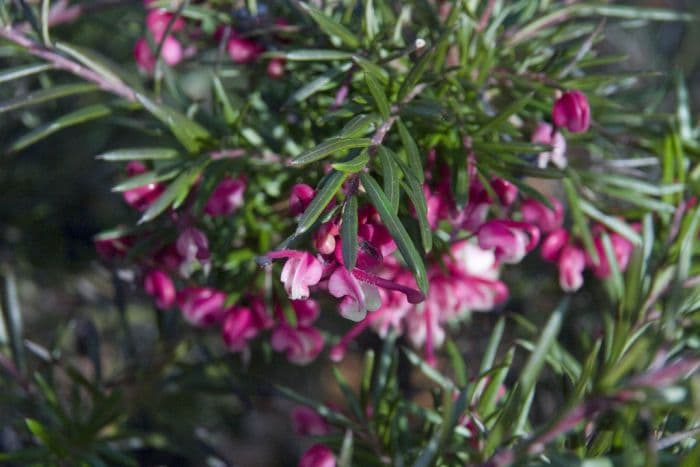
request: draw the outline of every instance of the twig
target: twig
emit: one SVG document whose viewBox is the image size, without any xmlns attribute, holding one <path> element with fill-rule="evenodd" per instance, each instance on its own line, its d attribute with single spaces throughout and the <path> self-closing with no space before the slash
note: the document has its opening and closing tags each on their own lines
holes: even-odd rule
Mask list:
<svg viewBox="0 0 700 467">
<path fill-rule="evenodd" d="M 45 47 L 34 41 L 11 26 L 5 27 L 0 27 L 0 37 L 4 38 L 9 41 L 16 44 L 24 49 L 30 54 L 39 57 L 52 64 L 55 68 L 67 71 L 88 81 L 93 82 L 105 91 L 115 94 L 131 102 L 137 101 L 135 92 L 129 87 L 121 81 L 110 79 L 82 65 L 67 58 L 53 50 Z"/>
</svg>

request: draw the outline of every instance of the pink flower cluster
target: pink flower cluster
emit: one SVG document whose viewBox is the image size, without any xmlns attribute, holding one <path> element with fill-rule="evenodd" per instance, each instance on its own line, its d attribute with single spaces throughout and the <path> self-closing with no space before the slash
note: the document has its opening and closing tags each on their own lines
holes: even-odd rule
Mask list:
<svg viewBox="0 0 700 467">
<path fill-rule="evenodd" d="M 195 32 L 188 38 L 176 38 L 176 34 L 183 34 L 186 24 L 182 17 L 174 18 L 173 13 L 166 10 L 152 7 L 153 0 L 144 0 L 147 13 L 145 18 L 146 36 L 138 39 L 134 47 L 134 58 L 140 69 L 149 74 L 153 73 L 157 62 L 156 51 L 160 46 L 160 57 L 167 66 L 174 66 L 180 63 L 184 58 L 193 56 L 196 52 L 195 46 L 184 48 L 183 39 L 188 43 L 192 43 L 200 35 Z M 242 65 L 255 63 L 266 48 L 263 42 L 251 39 L 241 32 L 229 26 L 221 26 L 213 34 L 214 41 L 218 43 L 226 39 L 225 48 L 230 58 L 234 63 Z M 284 75 L 286 63 L 283 57 L 275 57 L 268 61 L 266 70 L 269 78 L 274 79 L 280 78 Z M 277 29 L 283 29 L 289 26 L 287 21 L 281 18 L 274 20 L 273 26 Z M 283 42 L 285 38 L 274 35 L 272 39 Z"/>
</svg>

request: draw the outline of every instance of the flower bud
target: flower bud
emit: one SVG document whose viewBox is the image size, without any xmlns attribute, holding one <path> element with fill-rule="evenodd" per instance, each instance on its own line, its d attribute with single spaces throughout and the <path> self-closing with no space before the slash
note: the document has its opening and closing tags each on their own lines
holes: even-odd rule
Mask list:
<svg viewBox="0 0 700 467">
<path fill-rule="evenodd" d="M 303 406 L 297 406 L 292 411 L 290 415 L 291 417 L 293 429 L 296 434 L 303 436 L 320 436 L 327 435 L 330 431 L 330 427 L 327 421 L 314 410 L 309 407 Z"/>
<path fill-rule="evenodd" d="M 510 206 L 514 202 L 518 195 L 518 190 L 517 186 L 510 182 L 506 180 L 500 178 L 494 177 L 491 182 L 491 186 L 499 198 L 500 201 L 503 206 Z"/>
<path fill-rule="evenodd" d="M 248 341 L 256 336 L 258 332 L 252 312 L 250 308 L 233 306 L 226 311 L 226 317 L 223 322 L 221 331 L 224 342 L 229 350 L 236 352 L 243 351 L 247 346 Z"/>
<path fill-rule="evenodd" d="M 562 249 L 569 241 L 569 235 L 565 228 L 558 228 L 550 233 L 544 240 L 541 245 L 540 253 L 542 258 L 547 261 L 556 262 Z"/>
<path fill-rule="evenodd" d="M 548 197 L 553 209 L 534 199 L 529 199 L 522 202 L 521 206 L 521 210 L 523 221 L 534 224 L 544 233 L 550 232 L 562 226 L 564 215 L 564 210 L 563 206 L 559 200 L 553 197 Z"/>
<path fill-rule="evenodd" d="M 559 282 L 562 289 L 567 292 L 573 292 L 579 289 L 583 283 L 583 274 L 586 264 L 586 255 L 580 248 L 573 245 L 567 245 L 562 250 L 558 260 L 559 278 Z"/>
<path fill-rule="evenodd" d="M 581 91 L 573 90 L 565 93 L 555 101 L 552 110 L 552 120 L 556 127 L 564 127 L 573 133 L 585 132 L 589 128 L 590 120 L 590 109 L 588 101 L 585 95 Z"/>
<path fill-rule="evenodd" d="M 149 295 L 153 296 L 157 307 L 162 310 L 170 308 L 174 304 L 176 297 L 176 290 L 172 281 L 168 275 L 159 269 L 152 269 L 145 275 L 144 282 L 144 289 Z"/>
<path fill-rule="evenodd" d="M 246 180 L 243 178 L 238 178 L 226 177 L 219 183 L 212 193 L 203 210 L 212 217 L 230 215 L 244 205 L 243 197 L 246 187 Z"/>
<path fill-rule="evenodd" d="M 191 287 L 183 290 L 177 294 L 177 302 L 186 320 L 192 324 L 198 326 L 206 326 L 220 322 L 224 315 L 224 311 L 223 307 L 226 297 L 224 293 L 213 288 L 201 287 Z"/>
<path fill-rule="evenodd" d="M 262 46 L 259 44 L 249 39 L 236 36 L 234 32 L 228 41 L 227 48 L 228 54 L 233 62 L 239 64 L 246 64 L 255 61 L 262 52 Z"/>
<path fill-rule="evenodd" d="M 315 444 L 303 454 L 299 462 L 299 467 L 336 467 L 336 461 L 332 451 L 324 445 L 320 444 Z"/>
<path fill-rule="evenodd" d="M 269 78 L 276 79 L 280 78 L 284 75 L 285 71 L 285 62 L 284 58 L 273 58 L 268 62 L 266 71 Z"/>
</svg>

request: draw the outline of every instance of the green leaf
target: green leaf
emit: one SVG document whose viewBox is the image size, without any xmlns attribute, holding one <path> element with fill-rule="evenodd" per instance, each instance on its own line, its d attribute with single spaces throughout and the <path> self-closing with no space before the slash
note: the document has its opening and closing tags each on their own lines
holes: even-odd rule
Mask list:
<svg viewBox="0 0 700 467">
<path fill-rule="evenodd" d="M 172 179 L 181 173 L 181 168 L 169 168 L 160 170 L 146 172 L 129 178 L 113 187 L 112 191 L 117 192 L 121 192 L 129 190 L 133 188 L 140 187 L 148 184 Z"/>
<path fill-rule="evenodd" d="M 14 142 L 8 149 L 9 153 L 19 151 L 31 145 L 52 134 L 69 127 L 110 115 L 113 110 L 104 105 L 99 104 L 82 108 L 61 117 L 50 123 L 41 126 L 24 135 Z"/>
<path fill-rule="evenodd" d="M 128 148 L 110 151 L 96 156 L 97 159 L 108 161 L 121 161 L 144 160 L 165 160 L 174 158 L 178 155 L 177 151 L 171 148 L 157 148 Z"/>
<path fill-rule="evenodd" d="M 167 126 L 178 141 L 191 153 L 195 153 L 201 150 L 205 142 L 211 139 L 211 134 L 203 127 L 183 114 L 173 109 L 162 104 L 158 104 L 141 94 L 136 94 L 137 100 L 152 114 Z"/>
<path fill-rule="evenodd" d="M 419 288 L 425 295 L 428 290 L 427 276 L 423 260 L 401 222 L 397 216 L 393 211 L 390 203 L 385 194 L 374 179 L 368 173 L 361 173 L 360 178 L 365 189 L 372 203 L 377 210 L 385 225 L 391 234 L 404 260 L 412 271 Z"/>
<path fill-rule="evenodd" d="M 384 120 L 388 120 L 390 115 L 390 107 L 384 89 L 374 77 L 369 73 L 365 71 L 365 80 L 371 93 L 381 116 Z"/>
<path fill-rule="evenodd" d="M 378 65 L 360 56 L 357 55 L 353 56 L 353 61 L 362 68 L 364 72 L 369 74 L 379 82 L 385 85 L 389 82 L 389 76 L 387 72 Z"/>
<path fill-rule="evenodd" d="M 418 60 L 408 73 L 399 90 L 397 99 L 401 102 L 415 87 L 424 75 L 433 56 L 433 52 L 432 49 L 422 54 Z"/>
<path fill-rule="evenodd" d="M 285 52 L 281 54 L 277 53 L 272 53 L 272 56 L 280 56 L 290 61 L 324 61 L 347 60 L 351 59 L 353 55 L 352 53 L 335 50 L 313 49 L 301 49 L 299 50 Z"/>
<path fill-rule="evenodd" d="M 347 138 L 351 138 L 360 137 L 368 133 L 377 120 L 377 116 L 370 114 L 359 114 L 354 117 L 344 126 L 339 135 L 340 137 Z"/>
<path fill-rule="evenodd" d="M 314 94 L 328 88 L 329 84 L 333 83 L 334 79 L 343 73 L 347 72 L 352 66 L 350 63 L 345 63 L 338 68 L 334 68 L 322 74 L 309 82 L 300 88 L 291 95 L 288 101 L 285 105 L 287 105 L 291 102 L 302 102 Z"/>
<path fill-rule="evenodd" d="M 366 147 L 371 144 L 371 140 L 367 138 L 346 138 L 334 137 L 323 142 L 311 149 L 303 152 L 292 159 L 291 165 L 296 166 L 302 166 L 325 158 L 335 153 L 341 152 L 349 149 Z"/>
<path fill-rule="evenodd" d="M 426 377 L 440 386 L 444 390 L 451 393 L 455 389 L 455 385 L 451 380 L 440 373 L 437 369 L 432 366 L 417 354 L 404 346 L 403 350 L 409 361 L 419 369 L 423 374 Z"/>
<path fill-rule="evenodd" d="M 575 225 L 587 251 L 593 261 L 597 263 L 599 259 L 594 244 L 592 235 L 585 217 L 580 203 L 581 201 L 570 178 L 565 178 L 562 182 Z"/>
<path fill-rule="evenodd" d="M 355 49 L 359 47 L 361 41 L 354 34 L 343 25 L 325 14 L 321 11 L 305 3 L 301 3 L 302 8 L 306 10 L 322 30 L 328 35 L 338 37 L 343 42 L 351 48 Z"/>
<path fill-rule="evenodd" d="M 411 177 L 406 177 L 407 182 L 404 186 L 404 189 L 412 203 L 414 207 L 419 226 L 423 248 L 426 253 L 430 252 L 432 248 L 432 232 L 427 217 L 427 206 L 425 196 L 422 190 L 419 186 L 411 185 L 412 179 Z"/>
<path fill-rule="evenodd" d="M 353 443 L 353 430 L 347 429 L 344 436 L 338 461 L 338 467 L 352 467 Z"/>
<path fill-rule="evenodd" d="M 337 170 L 348 173 L 356 173 L 364 169 L 369 161 L 370 160 L 369 155 L 367 150 L 362 150 L 360 153 L 353 156 L 349 156 L 342 161 L 331 164 L 331 167 Z"/>
<path fill-rule="evenodd" d="M 191 187 L 200 175 L 206 163 L 200 163 L 184 171 L 178 176 L 143 214 L 138 223 L 140 224 L 151 221 L 171 206 L 176 210 L 188 195 Z"/>
<path fill-rule="evenodd" d="M 116 84 L 124 85 L 124 81 L 115 69 L 118 65 L 109 63 L 106 59 L 94 51 L 75 45 L 62 42 L 58 42 L 54 45 L 57 49 L 67 54 L 76 59 L 84 65 L 97 73 L 106 80 Z"/>
<path fill-rule="evenodd" d="M 631 227 L 625 222 L 616 217 L 607 215 L 585 200 L 580 200 L 581 209 L 586 215 L 602 224 L 626 238 L 635 245 L 641 245 L 641 236 Z"/>
<path fill-rule="evenodd" d="M 355 267 L 357 257 L 358 243 L 358 217 L 357 213 L 358 205 L 356 196 L 352 195 L 347 199 L 343 212 L 341 232 L 342 246 L 342 254 L 346 269 L 350 271 Z"/>
<path fill-rule="evenodd" d="M 541 333 L 540 337 L 535 347 L 527 361 L 519 377 L 519 389 L 522 394 L 528 394 L 533 387 L 542 369 L 547 355 L 549 351 L 555 343 L 565 315 L 570 303 L 570 297 L 566 296 L 553 312 Z"/>
<path fill-rule="evenodd" d="M 513 115 L 525 108 L 532 98 L 534 94 L 530 93 L 517 100 L 508 106 L 501 112 L 489 120 L 476 130 L 471 137 L 475 138 L 480 135 L 484 134 L 488 131 L 497 129 L 497 127 L 504 123 Z"/>
<path fill-rule="evenodd" d="M 419 149 L 415 141 L 401 120 L 397 120 L 397 124 L 401 141 L 403 146 L 406 151 L 408 163 L 411 173 L 421 185 L 424 183 L 424 171 Z"/>
<path fill-rule="evenodd" d="M 316 195 L 300 218 L 298 226 L 295 235 L 298 235 L 309 230 L 326 208 L 331 199 L 334 197 L 346 179 L 348 175 L 345 173 L 333 170 L 326 178 L 322 186 L 317 189 Z"/>
<path fill-rule="evenodd" d="M 389 200 L 392 210 L 395 214 L 398 212 L 400 197 L 400 186 L 396 164 L 392 156 L 384 146 L 379 146 L 377 149 L 377 154 L 381 164 L 384 190 Z"/>
<path fill-rule="evenodd" d="M 16 67 L 7 69 L 0 73 L 0 83 L 1 83 L 37 74 L 54 68 L 52 64 L 46 64 L 42 63 L 40 64 L 35 64 Z"/>
<path fill-rule="evenodd" d="M 20 108 L 40 104 L 49 101 L 73 95 L 97 91 L 99 87 L 90 83 L 79 83 L 75 84 L 71 84 L 54 86 L 44 89 L 0 103 L 0 113 L 3 113 Z"/>
</svg>

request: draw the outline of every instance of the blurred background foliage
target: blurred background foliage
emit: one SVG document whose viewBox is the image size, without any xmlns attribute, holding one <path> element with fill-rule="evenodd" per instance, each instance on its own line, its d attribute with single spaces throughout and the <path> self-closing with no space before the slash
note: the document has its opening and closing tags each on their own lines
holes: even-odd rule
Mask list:
<svg viewBox="0 0 700 467">
<path fill-rule="evenodd" d="M 322 358 L 301 373 L 280 358 L 255 356 L 243 376 L 234 356 L 224 361 L 209 360 L 211 351 L 195 330 L 161 316 L 155 316 L 150 304 L 130 281 L 98 263 L 92 241 L 95 234 L 112 226 L 136 222 L 136 216 L 110 188 L 121 175 L 115 165 L 95 160 L 94 155 L 115 147 L 136 146 L 145 141 L 144 122 L 116 117 L 65 130 L 17 152 L 4 151 L 0 157 L 0 254 L 6 295 L 15 292 L 21 309 L 28 357 L 52 379 L 28 381 L 24 387 L 11 389 L 5 376 L 0 384 L 0 452 L 14 450 L 28 443 L 24 417 L 51 422 L 51 430 L 36 422 L 31 431 L 47 445 L 90 446 L 95 463 L 129 463 L 114 446 L 127 446 L 139 465 L 204 465 L 196 459 L 218 458 L 221 465 L 261 466 L 294 465 L 306 442 L 293 435 L 287 414 L 293 403 L 277 394 L 272 381 L 323 401 L 339 403 L 346 400 L 335 381 L 330 364 Z M 678 78 L 687 83 L 694 116 L 700 113 L 700 30 L 696 23 L 648 23 L 643 28 L 630 29 L 615 25 L 606 26 L 603 50 L 630 57 L 619 66 L 634 72 L 662 71 L 625 96 L 631 102 L 662 100 L 661 110 L 675 112 L 674 91 Z M 534 258 L 508 271 L 505 281 L 511 286 L 511 299 L 503 309 L 491 314 L 478 314 L 461 327 L 454 344 L 467 359 L 477 361 L 484 355 L 489 333 L 504 312 L 522 315 L 540 327 L 562 296 L 550 271 Z M 92 12 L 81 20 L 57 26 L 52 34 L 86 46 L 91 44 L 131 73 L 137 72 L 132 59 L 133 42 L 141 33 L 143 14 L 132 2 L 113 2 L 117 5 Z M 100 101 L 101 95 L 83 94 L 0 115 L 0 146 L 5 148 L 27 129 L 64 114 L 66 107 L 75 108 Z M 584 328 L 593 336 L 600 325 L 596 311 L 606 305 L 601 285 L 591 282 L 575 296 L 560 335 L 562 345 L 579 342 Z M 401 358 L 397 385 L 408 389 L 410 399 L 430 404 L 432 382 Z M 533 408 L 535 420 L 546 422 L 560 402 L 561 376 L 549 372 L 541 384 L 549 388 Z M 700 13 L 700 3 L 694 0 L 638 0 L 634 4 Z M 362 377 L 362 353 L 351 353 L 340 366 L 351 387 L 357 387 Z M 5 101 L 30 91 L 22 80 L 0 84 L 0 101 Z M 128 431 L 113 441 L 110 431 L 113 421 L 129 418 Z M 383 344 L 374 334 L 360 338 L 360 345 L 380 353 Z M 16 51 L 0 40 L 0 69 L 4 68 Z M 95 389 L 105 374 L 114 391 L 107 393 Z M 190 74 L 192 93 L 197 93 L 197 69 L 184 71 Z M 40 392 L 30 399 L 15 398 L 14 391 Z M 514 342 L 517 336 L 509 326 L 503 341 Z M 52 74 L 53 85 L 63 82 L 63 74 Z M 505 384 L 511 384 L 518 376 L 511 372 Z M 52 439 L 56 432 L 70 440 Z M 23 399 L 28 406 L 9 405 Z"/>
</svg>

